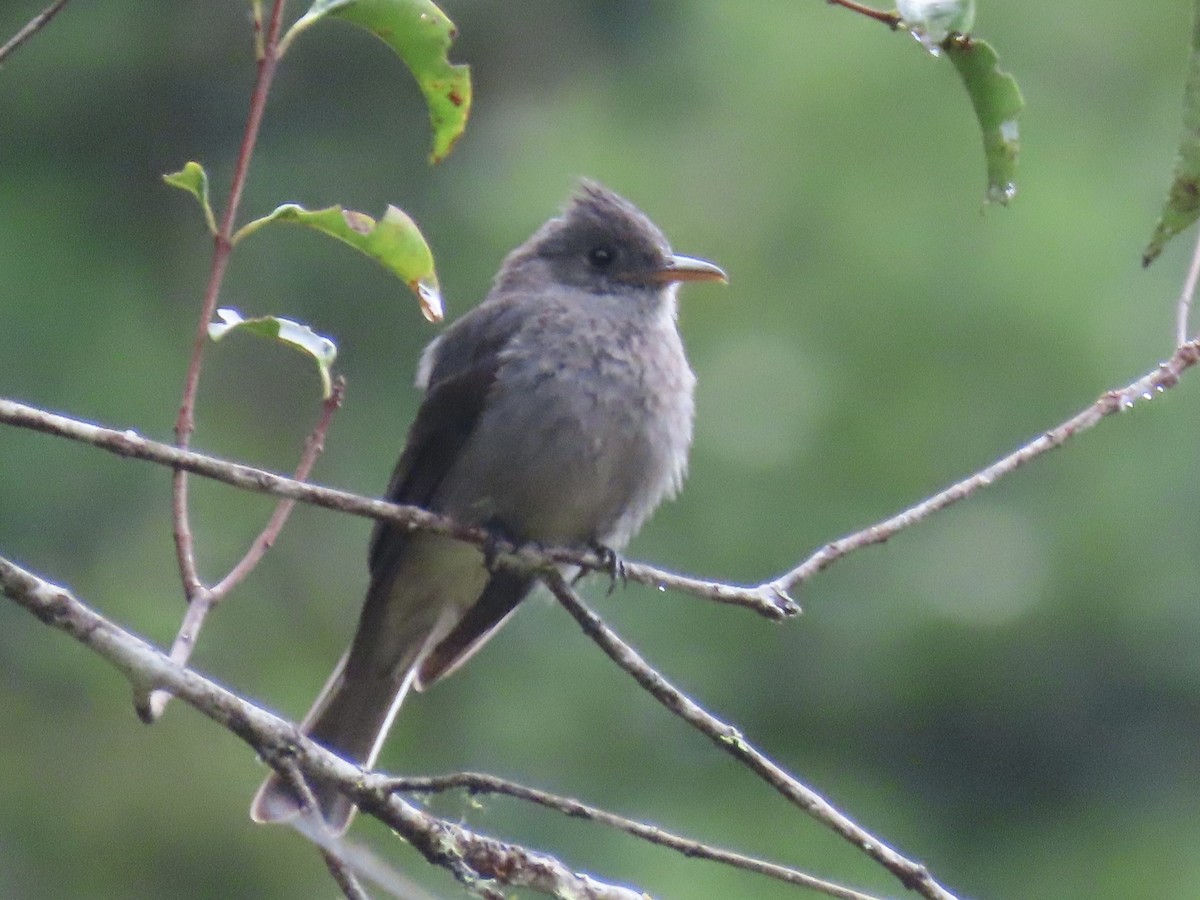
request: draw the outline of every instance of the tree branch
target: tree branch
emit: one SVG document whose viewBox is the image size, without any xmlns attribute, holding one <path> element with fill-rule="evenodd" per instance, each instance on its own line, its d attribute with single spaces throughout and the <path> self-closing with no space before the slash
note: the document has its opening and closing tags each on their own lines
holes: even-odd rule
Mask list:
<svg viewBox="0 0 1200 900">
<path fill-rule="evenodd" d="M 690 858 L 705 859 L 766 876 L 843 900 L 877 900 L 871 896 L 812 876 L 794 869 L 708 845 L 568 798 L 559 796 L 486 774 L 465 772 L 436 777 L 402 777 L 389 779 L 389 787 L 393 790 L 414 793 L 430 793 L 464 789 L 473 795 L 485 793 L 506 795 L 552 809 L 571 817 L 593 821 L 625 832 L 648 842 L 675 850 Z"/>
<path fill-rule="evenodd" d="M 68 0 L 56 0 L 36 15 L 0 48 L 0 66 L 4 63 L 8 56 L 46 26 L 65 6 Z"/>
<path fill-rule="evenodd" d="M 101 427 L 0 398 L 0 422 L 92 445 L 122 457 L 135 458 L 186 471 L 253 492 L 269 494 L 367 518 L 393 522 L 412 529 L 447 535 L 481 547 L 489 542 L 503 555 L 526 567 L 560 562 L 606 572 L 611 562 L 594 551 L 571 548 L 541 548 L 530 545 L 518 546 L 491 536 L 484 528 L 460 524 L 449 518 L 415 507 L 398 505 L 292 479 L 260 469 L 226 461 L 144 438 L 132 430 L 120 431 Z M 627 580 L 676 590 L 714 601 L 747 607 L 770 619 L 780 619 L 798 612 L 798 606 L 772 586 L 742 587 L 679 575 L 644 564 L 628 562 L 623 570 Z"/>
<path fill-rule="evenodd" d="M 803 784 L 748 742 L 738 729 L 718 719 L 668 682 L 587 607 L 555 569 L 540 576 L 546 585 L 592 640 L 621 668 L 629 674 L 649 693 L 670 711 L 711 739 L 718 747 L 731 755 L 796 806 L 855 846 L 896 876 L 904 886 L 931 900 L 956 900 L 952 894 L 935 881 L 924 865 L 908 859 L 859 826 L 812 789 Z"/>
<path fill-rule="evenodd" d="M 502 884 L 554 896 L 598 900 L 643 900 L 645 894 L 576 873 L 552 856 L 482 835 L 455 823 L 436 818 L 407 803 L 386 788 L 388 778 L 378 775 L 370 776 L 299 734 L 293 725 L 252 704 L 196 672 L 178 665 L 157 649 L 100 615 L 65 589 L 44 580 L 0 556 L 0 591 L 46 624 L 63 631 L 112 664 L 129 680 L 135 690 L 164 688 L 247 743 L 271 765 L 283 772 L 287 760 L 306 775 L 333 781 L 368 814 L 374 816 L 399 833 L 432 864 L 447 869 L 471 889 L 490 891 L 489 884 Z"/>
<path fill-rule="evenodd" d="M 1182 373 L 1200 361 L 1200 338 L 1178 345 L 1172 356 L 1146 375 L 1124 387 L 1106 392 L 1089 407 L 989 466 L 892 517 L 825 545 L 792 570 L 759 587 L 777 590 L 785 595 L 854 550 L 885 542 L 901 531 L 974 494 L 1047 452 L 1061 446 L 1073 437 L 1091 429 L 1107 416 L 1130 409 L 1140 400 L 1149 400 L 1178 384 Z"/>
<path fill-rule="evenodd" d="M 1170 358 L 1127 386 L 1105 392 L 1092 405 L 987 467 L 892 517 L 826 544 L 789 571 L 757 586 L 740 586 L 677 574 L 642 563 L 627 562 L 623 571 L 627 580 L 685 593 L 718 602 L 747 607 L 770 619 L 783 619 L 801 611 L 788 594 L 851 552 L 886 541 L 905 529 L 970 496 L 1109 417 L 1177 386 L 1183 373 L 1200 361 L 1199 337 L 1178 346 Z M 122 456 L 136 458 L 181 469 L 250 491 L 275 495 L 359 516 L 390 521 L 414 529 L 444 534 L 481 547 L 490 540 L 485 529 L 460 523 L 416 507 L 401 506 L 303 482 L 244 465 L 232 463 L 143 438 L 135 432 L 106 429 L 0 397 L 0 422 L 86 443 Z M 499 553 L 515 557 L 523 565 L 562 563 L 580 566 L 590 571 L 607 571 L 611 563 L 596 553 L 575 548 L 520 546 L 490 538 Z"/>
</svg>

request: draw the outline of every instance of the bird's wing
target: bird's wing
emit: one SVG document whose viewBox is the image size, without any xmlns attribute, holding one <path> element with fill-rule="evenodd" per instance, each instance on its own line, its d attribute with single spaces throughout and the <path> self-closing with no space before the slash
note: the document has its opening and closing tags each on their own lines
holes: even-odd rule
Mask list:
<svg viewBox="0 0 1200 900">
<path fill-rule="evenodd" d="M 450 328 L 439 338 L 429 365 L 427 392 L 409 432 L 405 448 L 395 468 L 385 496 L 393 502 L 414 505 L 436 511 L 436 492 L 474 429 L 487 404 L 506 347 L 519 328 L 520 320 L 509 303 L 494 302 L 481 306 Z M 379 520 L 372 534 L 369 551 L 369 567 L 373 582 L 390 577 L 406 542 L 407 530 Z"/>
</svg>

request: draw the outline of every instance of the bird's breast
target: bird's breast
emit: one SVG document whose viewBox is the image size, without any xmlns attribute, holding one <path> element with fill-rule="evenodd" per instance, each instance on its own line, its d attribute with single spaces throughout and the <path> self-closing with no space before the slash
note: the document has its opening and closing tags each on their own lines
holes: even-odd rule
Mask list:
<svg viewBox="0 0 1200 900">
<path fill-rule="evenodd" d="M 486 409 L 477 428 L 449 478 L 443 506 L 450 514 L 503 527 L 516 537 L 549 542 L 596 542 L 620 548 L 664 497 L 674 493 L 683 477 L 692 434 L 694 380 L 672 317 L 657 327 L 636 327 L 635 323 L 574 321 L 566 327 L 534 329 L 507 351 Z"/>
</svg>

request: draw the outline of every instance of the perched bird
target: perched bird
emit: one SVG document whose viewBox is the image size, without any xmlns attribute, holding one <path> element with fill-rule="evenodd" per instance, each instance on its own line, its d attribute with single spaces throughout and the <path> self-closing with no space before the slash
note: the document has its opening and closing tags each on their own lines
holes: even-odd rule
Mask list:
<svg viewBox="0 0 1200 900">
<path fill-rule="evenodd" d="M 620 550 L 663 499 L 674 495 L 684 478 L 693 429 L 694 381 L 677 328 L 676 285 L 683 281 L 726 281 L 724 271 L 705 261 L 673 255 L 661 231 L 632 204 L 596 183 L 585 182 L 567 207 L 506 258 L 485 301 L 431 342 L 420 359 L 416 384 L 426 392 L 385 496 L 394 502 L 418 506 L 491 529 L 511 540 Z M 400 704 L 410 687 L 420 691 L 459 667 L 505 622 L 532 587 L 536 578 L 509 568 L 488 566 L 479 547 L 378 521 L 369 548 L 370 584 L 353 641 L 300 727 L 311 739 L 364 768 L 372 766 Z M 285 780 L 272 774 L 258 792 L 250 814 L 258 822 L 281 821 L 298 814 L 301 803 Z M 323 817 L 334 832 L 346 829 L 355 807 L 329 783 L 311 784 Z"/>
</svg>

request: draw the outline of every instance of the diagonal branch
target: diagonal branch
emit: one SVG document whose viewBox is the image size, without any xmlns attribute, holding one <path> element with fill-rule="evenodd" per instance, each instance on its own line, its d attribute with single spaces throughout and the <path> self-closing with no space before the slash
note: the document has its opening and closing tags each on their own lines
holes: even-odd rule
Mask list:
<svg viewBox="0 0 1200 900">
<path fill-rule="evenodd" d="M 728 866 L 768 876 L 789 884 L 807 888 L 841 900 L 877 900 L 871 896 L 812 876 L 797 870 L 705 844 L 568 798 L 559 796 L 487 774 L 463 772 L 439 777 L 402 777 L 391 779 L 388 784 L 393 790 L 414 793 L 430 793 L 464 788 L 472 795 L 484 793 L 503 794 L 561 812 L 567 816 L 589 820 L 618 829 L 648 842 L 675 850 L 690 858 L 708 859 Z"/>
<path fill-rule="evenodd" d="M 8 56 L 46 26 L 65 6 L 68 0 L 56 0 L 36 15 L 0 48 L 0 64 L 4 63 Z"/>
<path fill-rule="evenodd" d="M 924 865 L 908 859 L 851 820 L 816 792 L 799 781 L 747 741 L 738 729 L 718 719 L 668 682 L 588 608 L 557 571 L 542 573 L 542 580 L 590 638 L 621 668 L 629 674 L 649 693 L 670 711 L 711 739 L 717 746 L 745 765 L 796 806 L 864 852 L 898 878 L 904 886 L 931 900 L 955 900 L 954 896 L 934 880 Z"/>
<path fill-rule="evenodd" d="M 759 589 L 775 589 L 785 595 L 851 552 L 886 541 L 901 531 L 970 496 L 1042 455 L 1065 444 L 1068 440 L 1094 427 L 1106 417 L 1130 409 L 1140 400 L 1149 400 L 1175 386 L 1183 372 L 1200 362 L 1200 338 L 1179 344 L 1171 357 L 1147 374 L 1123 388 L 1108 391 L 1087 408 L 989 466 L 890 518 L 825 545 L 792 570 L 763 585 Z"/>
<path fill-rule="evenodd" d="M 46 624 L 63 631 L 112 664 L 138 690 L 163 688 L 246 742 L 280 772 L 291 763 L 307 775 L 333 781 L 365 811 L 395 830 L 432 864 L 447 869 L 473 890 L 497 895 L 489 886 L 499 884 L 559 897 L 572 897 L 584 900 L 643 900 L 643 893 L 576 873 L 553 856 L 483 835 L 457 824 L 428 815 L 387 790 L 384 776 L 370 776 L 299 734 L 294 725 L 252 704 L 196 672 L 174 663 L 162 652 L 97 613 L 65 589 L 44 580 L 0 556 L 0 591 Z"/>
</svg>

